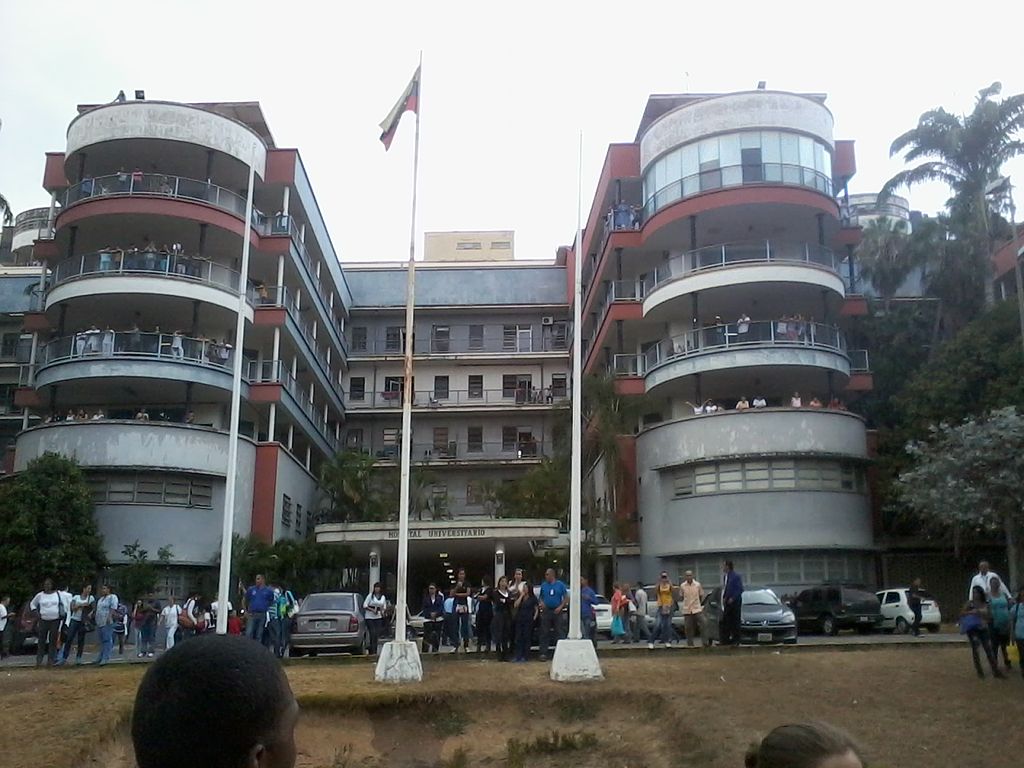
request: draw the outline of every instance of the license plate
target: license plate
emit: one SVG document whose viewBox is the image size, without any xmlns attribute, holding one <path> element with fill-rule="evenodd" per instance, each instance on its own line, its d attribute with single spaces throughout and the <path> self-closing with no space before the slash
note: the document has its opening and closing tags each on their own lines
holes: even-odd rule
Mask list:
<svg viewBox="0 0 1024 768">
<path fill-rule="evenodd" d="M 863 616 L 859 617 L 859 622 L 864 623 L 871 623 L 874 621 L 872 617 L 866 616 Z"/>
<path fill-rule="evenodd" d="M 316 621 L 314 627 L 317 630 L 329 630 L 331 627 L 331 621 Z"/>
<path fill-rule="evenodd" d="M 771 642 L 773 639 L 773 635 L 770 633 L 757 633 L 757 642 Z"/>
</svg>

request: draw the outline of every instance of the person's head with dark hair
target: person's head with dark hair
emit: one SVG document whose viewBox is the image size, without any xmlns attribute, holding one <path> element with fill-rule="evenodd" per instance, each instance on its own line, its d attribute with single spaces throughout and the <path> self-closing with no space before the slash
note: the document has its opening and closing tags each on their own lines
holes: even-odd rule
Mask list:
<svg viewBox="0 0 1024 768">
<path fill-rule="evenodd" d="M 140 684 L 134 706 L 131 730 L 138 768 L 179 768 L 183 763 L 208 768 L 293 768 L 297 754 L 293 736 L 299 709 L 279 662 L 259 644 L 243 637 L 209 634 L 198 636 L 169 650 L 150 667 Z"/>
<path fill-rule="evenodd" d="M 757 744 L 751 746 L 745 757 L 745 768 L 867 768 L 867 764 L 857 743 L 845 732 L 828 724 L 811 722 L 784 725 L 776 728 Z"/>
<path fill-rule="evenodd" d="M 983 588 L 978 585 L 972 586 L 972 601 L 979 603 L 986 604 L 988 603 L 988 598 Z"/>
</svg>

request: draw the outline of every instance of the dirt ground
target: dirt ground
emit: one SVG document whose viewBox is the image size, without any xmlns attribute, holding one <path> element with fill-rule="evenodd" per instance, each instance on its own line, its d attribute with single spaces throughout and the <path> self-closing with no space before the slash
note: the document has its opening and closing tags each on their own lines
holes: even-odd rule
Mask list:
<svg viewBox="0 0 1024 768">
<path fill-rule="evenodd" d="M 299 768 L 458 768 L 462 766 L 570 766 L 574 768 L 731 768 L 742 765 L 742 752 L 756 736 L 783 722 L 820 719 L 843 726 L 862 741 L 874 767 L 931 768 L 938 765 L 985 768 L 1013 765 L 1007 740 L 975 734 L 1019 734 L 1024 710 L 1024 682 L 1016 669 L 1007 681 L 977 680 L 966 648 L 922 647 L 852 651 L 756 653 L 656 651 L 647 656 L 604 659 L 605 682 L 573 685 L 551 683 L 546 664 L 515 665 L 475 660 L 456 662 L 427 660 L 424 684 L 397 688 L 373 683 L 371 665 L 321 661 L 289 665 L 288 676 L 304 711 L 297 734 Z M 5 741 L 0 766 L 48 765 L 57 768 L 132 768 L 127 726 L 135 688 L 146 668 L 133 665 L 103 670 L 9 670 L 0 680 L 0 733 L 18 735 Z M 71 743 L 53 723 L 57 716 L 85 739 Z"/>
</svg>

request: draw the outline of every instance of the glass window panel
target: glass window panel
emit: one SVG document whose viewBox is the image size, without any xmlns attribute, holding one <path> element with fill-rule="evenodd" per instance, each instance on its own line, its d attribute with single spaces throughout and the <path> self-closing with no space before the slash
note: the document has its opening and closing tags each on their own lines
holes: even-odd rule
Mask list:
<svg viewBox="0 0 1024 768">
<path fill-rule="evenodd" d="M 840 470 L 838 465 L 830 463 L 822 466 L 820 471 L 821 481 L 821 488 L 824 490 L 841 490 L 840 477 Z"/>
<path fill-rule="evenodd" d="M 718 163 L 719 159 L 719 140 L 717 136 L 711 138 L 702 140 L 698 143 L 699 163 L 703 171 L 705 164 L 710 163 Z"/>
<path fill-rule="evenodd" d="M 766 554 L 756 554 L 749 557 L 748 571 L 746 575 L 745 584 L 748 588 L 752 587 L 765 586 L 775 582 L 775 556 Z"/>
<path fill-rule="evenodd" d="M 761 148 L 761 133 L 756 131 L 748 131 L 739 133 L 740 148 Z"/>
<path fill-rule="evenodd" d="M 169 480 L 165 483 L 164 494 L 164 500 L 166 504 L 179 505 L 188 505 L 190 496 L 189 491 L 190 485 L 189 481 L 181 481 Z"/>
<path fill-rule="evenodd" d="M 770 488 L 770 468 L 768 462 L 747 462 L 744 467 L 745 481 L 745 488 L 748 490 L 761 490 Z"/>
<path fill-rule="evenodd" d="M 827 567 L 826 579 L 834 581 L 847 579 L 846 557 L 843 555 L 831 555 L 826 558 L 826 569 Z"/>
<path fill-rule="evenodd" d="M 795 487 L 795 470 L 792 461 L 781 460 L 772 462 L 772 487 L 777 488 L 791 488 Z"/>
<path fill-rule="evenodd" d="M 780 159 L 783 164 L 799 165 L 799 137 L 793 134 L 781 133 L 780 138 L 781 155 Z"/>
<path fill-rule="evenodd" d="M 782 162 L 780 147 L 780 133 L 773 131 L 765 131 L 761 133 L 761 141 L 762 155 L 764 162 L 771 163 L 778 163 Z"/>
<path fill-rule="evenodd" d="M 813 139 L 807 136 L 798 136 L 800 159 L 800 165 L 809 168 L 815 168 L 814 149 L 815 143 Z"/>
<path fill-rule="evenodd" d="M 467 430 L 467 448 L 468 452 L 483 452 L 483 430 L 482 426 L 470 426 Z"/>
<path fill-rule="evenodd" d="M 740 164 L 740 138 L 739 134 L 728 134 L 719 137 L 719 156 L 720 166 L 725 167 Z"/>
<path fill-rule="evenodd" d="M 133 502 L 135 498 L 135 483 L 132 479 L 113 478 L 108 481 L 108 486 L 107 497 L 109 502 L 116 503 Z"/>
<path fill-rule="evenodd" d="M 801 556 L 798 554 L 780 554 L 777 559 L 777 578 L 779 582 L 800 582 L 802 578 L 801 573 Z"/>
<path fill-rule="evenodd" d="M 682 193 L 684 197 L 698 193 L 701 189 L 700 184 L 700 176 L 695 174 L 685 177 L 683 181 L 683 186 Z"/>
<path fill-rule="evenodd" d="M 823 557 L 814 555 L 804 555 L 803 560 L 803 580 L 806 582 L 822 582 L 825 578 L 825 566 Z"/>
<path fill-rule="evenodd" d="M 692 495 L 694 491 L 694 476 L 692 470 L 684 470 L 674 477 L 673 494 L 674 498 L 678 498 Z"/>
<path fill-rule="evenodd" d="M 744 182 L 743 173 L 743 168 L 739 165 L 730 165 L 721 169 L 721 182 L 722 186 L 730 186 L 739 185 Z"/>
<path fill-rule="evenodd" d="M 695 492 L 699 494 L 704 493 L 713 493 L 717 491 L 717 469 L 715 465 L 706 465 L 708 466 L 699 467 L 694 470 L 695 488 Z"/>
<path fill-rule="evenodd" d="M 694 175 L 699 171 L 699 156 L 697 144 L 690 144 L 679 149 L 680 157 L 680 173 L 682 178 L 686 178 Z"/>
<path fill-rule="evenodd" d="M 654 169 L 654 184 L 656 192 L 661 190 L 667 183 L 667 165 L 664 157 L 656 161 Z"/>
<path fill-rule="evenodd" d="M 512 451 L 516 450 L 518 439 L 518 431 L 517 427 L 511 426 L 502 426 L 502 451 Z"/>
<path fill-rule="evenodd" d="M 796 472 L 796 481 L 798 487 L 808 489 L 819 489 L 821 484 L 819 467 L 813 463 L 806 463 L 802 462 L 797 465 Z"/>
<path fill-rule="evenodd" d="M 191 505 L 195 507 L 212 508 L 212 484 L 203 482 L 193 481 L 191 485 Z"/>
<path fill-rule="evenodd" d="M 738 463 L 720 464 L 718 473 L 719 483 L 719 490 L 724 491 L 730 490 L 733 491 L 743 489 L 743 472 L 742 465 Z"/>
</svg>

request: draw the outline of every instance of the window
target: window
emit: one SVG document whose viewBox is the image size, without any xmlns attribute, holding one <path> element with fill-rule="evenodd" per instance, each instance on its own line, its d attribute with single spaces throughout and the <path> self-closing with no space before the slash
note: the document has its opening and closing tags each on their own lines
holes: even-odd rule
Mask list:
<svg viewBox="0 0 1024 768">
<path fill-rule="evenodd" d="M 384 393 L 397 393 L 404 390 L 404 377 L 398 376 L 386 376 L 384 380 Z"/>
<path fill-rule="evenodd" d="M 198 478 L 179 477 L 175 478 L 141 474 L 125 476 L 94 476 L 88 479 L 94 503 L 119 504 L 120 503 L 205 508 L 212 508 L 212 483 Z"/>
<path fill-rule="evenodd" d="M 478 453 L 483 451 L 483 430 L 482 426 L 469 426 L 467 430 L 467 451 L 471 453 Z"/>
<path fill-rule="evenodd" d="M 346 433 L 346 447 L 355 450 L 361 450 L 364 442 L 364 433 L 362 428 L 349 428 Z"/>
<path fill-rule="evenodd" d="M 449 377 L 446 375 L 442 376 L 434 376 L 433 398 L 436 400 L 448 399 L 449 395 Z"/>
<path fill-rule="evenodd" d="M 510 398 L 515 397 L 518 386 L 519 377 L 515 374 L 504 374 L 502 378 L 502 398 Z"/>
<path fill-rule="evenodd" d="M 750 183 L 763 181 L 762 155 L 760 147 L 754 148 L 744 148 L 741 150 L 742 172 L 742 179 L 743 183 Z"/>
<path fill-rule="evenodd" d="M 0 339 L 0 357 L 7 358 L 12 358 L 16 356 L 18 344 L 21 335 L 17 333 L 4 333 Z"/>
<path fill-rule="evenodd" d="M 506 241 L 492 241 L 490 244 L 491 249 L 496 250 L 510 250 L 512 246 L 511 241 L 504 240 Z"/>
<path fill-rule="evenodd" d="M 481 324 L 471 324 L 469 327 L 469 351 L 482 351 L 484 348 L 484 326 Z"/>
<path fill-rule="evenodd" d="M 401 428 L 384 428 L 382 431 L 382 441 L 385 446 L 395 446 L 400 442 Z"/>
<path fill-rule="evenodd" d="M 403 350 L 402 340 L 404 333 L 401 326 L 387 326 L 385 333 L 385 352 L 398 352 Z"/>
<path fill-rule="evenodd" d="M 306 526 L 307 534 L 312 533 L 314 523 L 312 510 L 307 508 L 306 515 Z"/>
<path fill-rule="evenodd" d="M 483 384 L 483 375 L 468 375 L 468 397 L 471 399 L 482 399 L 484 395 Z"/>
<path fill-rule="evenodd" d="M 433 441 L 432 446 L 434 451 L 441 453 L 447 452 L 448 447 L 448 441 L 449 431 L 447 427 L 435 427 L 433 430 Z"/>
<path fill-rule="evenodd" d="M 482 243 L 479 241 L 458 241 L 456 244 L 456 250 L 482 250 Z"/>
<path fill-rule="evenodd" d="M 303 519 L 304 520 L 302 504 L 295 504 L 295 524 L 294 529 L 297 536 L 301 536 Z"/>
<path fill-rule="evenodd" d="M 515 451 L 517 447 L 518 428 L 513 426 L 511 427 L 505 425 L 502 429 L 502 451 L 506 452 L 511 451 Z"/>
<path fill-rule="evenodd" d="M 673 481 L 673 498 L 681 498 L 693 495 L 694 491 L 694 472 L 690 469 L 684 469 L 677 474 Z"/>
<path fill-rule="evenodd" d="M 290 497 L 286 494 L 282 496 L 282 500 L 281 523 L 283 527 L 290 528 L 292 524 L 292 502 Z"/>
<path fill-rule="evenodd" d="M 552 374 L 550 389 L 552 397 L 557 398 L 563 398 L 567 396 L 567 374 Z"/>
<path fill-rule="evenodd" d="M 528 325 L 515 325 L 503 325 L 503 341 L 502 345 L 503 351 L 516 352 L 528 352 L 532 351 L 532 326 Z"/>
<path fill-rule="evenodd" d="M 694 494 L 794 489 L 820 491 L 865 493 L 864 469 L 856 465 L 833 461 L 805 459 L 753 460 L 736 462 L 712 462 L 680 469 L 672 478 L 674 499 Z"/>
<path fill-rule="evenodd" d="M 368 346 L 367 331 L 367 327 L 352 327 L 352 351 L 366 351 Z"/>
<path fill-rule="evenodd" d="M 365 398 L 365 377 L 351 377 L 349 383 L 349 399 L 353 401 L 363 401 Z"/>
<path fill-rule="evenodd" d="M 434 325 L 432 329 L 431 340 L 431 351 L 437 353 L 446 353 L 450 351 L 450 326 L 446 325 Z"/>
<path fill-rule="evenodd" d="M 552 350 L 563 350 L 568 349 L 568 330 L 569 324 L 565 322 L 557 322 L 552 327 L 551 346 Z"/>
<path fill-rule="evenodd" d="M 466 506 L 479 506 L 484 504 L 485 499 L 484 489 L 482 483 L 473 481 L 468 481 L 466 487 Z"/>
</svg>

